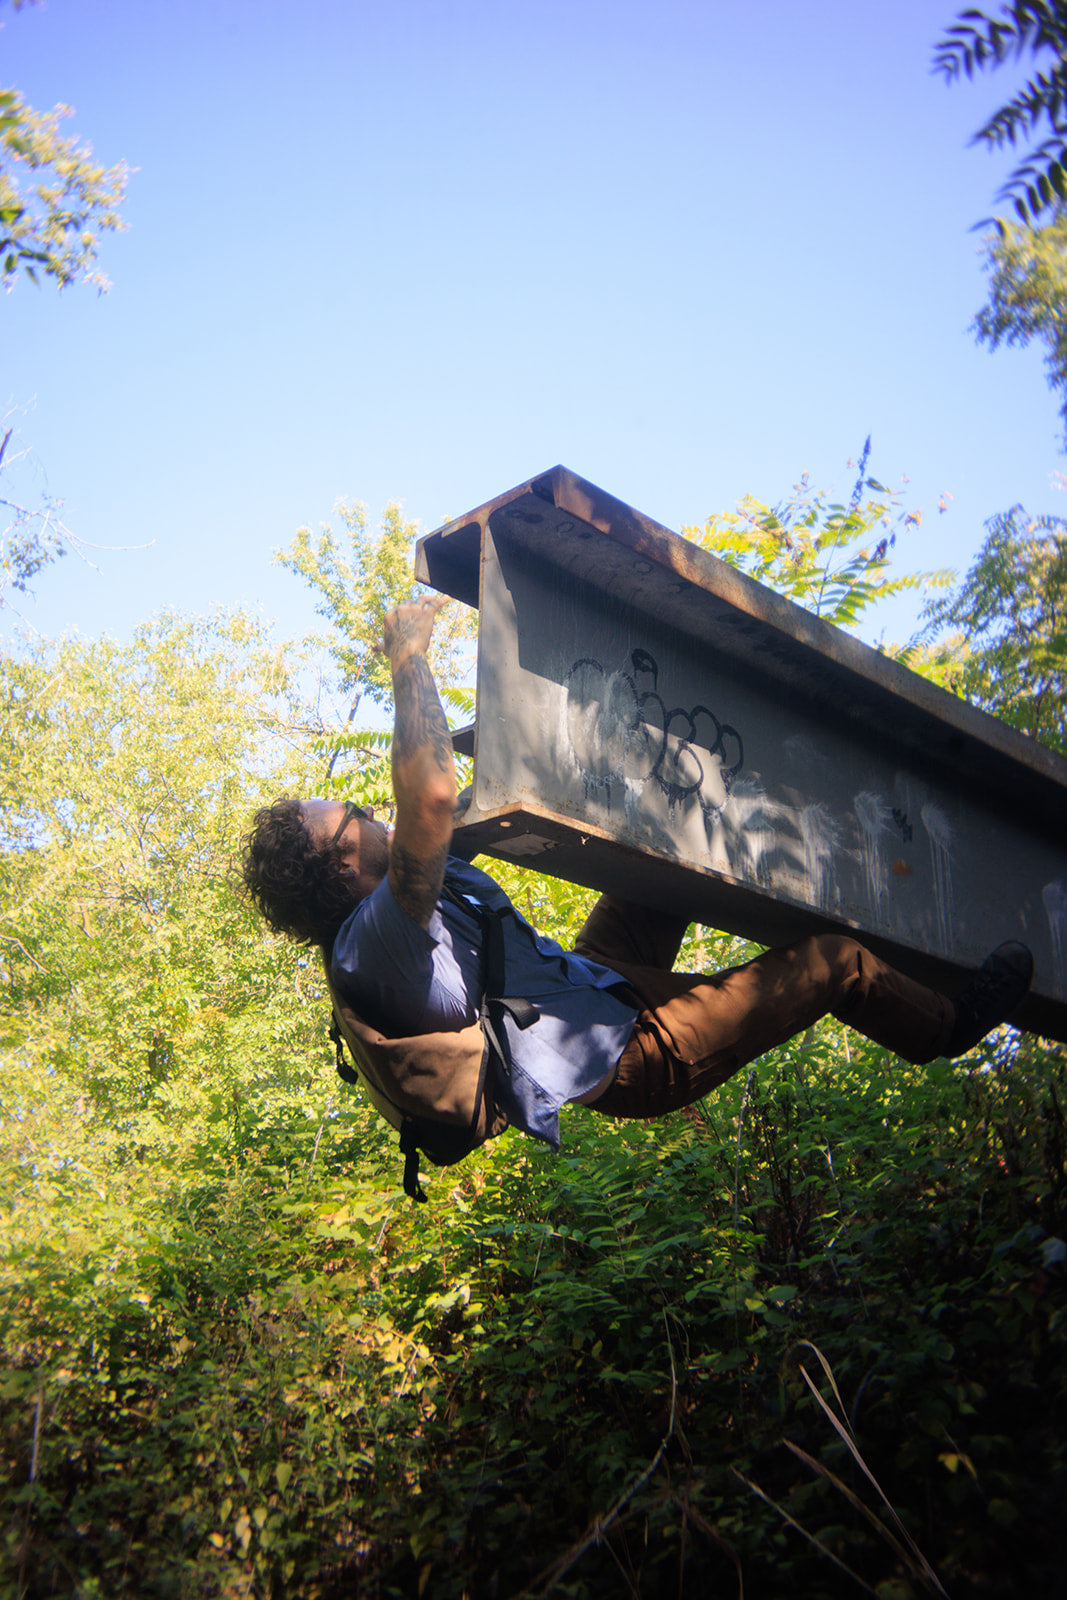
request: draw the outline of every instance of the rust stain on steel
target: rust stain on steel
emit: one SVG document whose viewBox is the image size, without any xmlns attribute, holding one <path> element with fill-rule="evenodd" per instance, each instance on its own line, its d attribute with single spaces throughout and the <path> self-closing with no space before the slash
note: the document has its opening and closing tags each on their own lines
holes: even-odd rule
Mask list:
<svg viewBox="0 0 1067 1600">
<path fill-rule="evenodd" d="M 565 468 L 557 465 L 421 539 L 416 558 L 418 578 L 471 605 L 480 604 L 479 564 L 485 533 L 498 514 L 525 502 L 535 508 L 524 515 L 530 546 L 536 546 L 536 503 L 567 514 L 616 545 L 648 560 L 655 575 L 676 578 L 680 595 L 696 596 L 712 634 L 705 638 L 758 668 L 824 696 L 828 706 L 847 715 L 870 714 L 899 742 L 910 743 L 926 757 L 968 771 L 975 782 L 1016 792 L 1021 768 L 1035 780 L 1029 799 L 1041 818 L 1062 831 L 1067 780 L 1067 760 L 772 591 Z"/>
<path fill-rule="evenodd" d="M 1000 938 L 1021 936 L 1034 945 L 1039 974 L 1026 1025 L 1067 1038 L 1067 761 L 784 599 L 562 467 L 528 480 L 420 541 L 418 577 L 481 609 L 477 725 L 465 740 L 476 756 L 472 806 L 456 841 L 598 889 L 621 887 L 631 898 L 771 944 L 823 928 L 848 929 L 912 974 L 951 988 Z"/>
</svg>

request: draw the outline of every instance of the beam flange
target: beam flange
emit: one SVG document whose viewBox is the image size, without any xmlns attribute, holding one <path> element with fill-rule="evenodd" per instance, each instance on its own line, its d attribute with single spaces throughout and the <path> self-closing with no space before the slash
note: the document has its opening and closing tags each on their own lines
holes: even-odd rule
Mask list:
<svg viewBox="0 0 1067 1600">
<path fill-rule="evenodd" d="M 568 471 L 556 466 L 421 540 L 417 568 L 423 581 L 481 608 L 473 796 L 456 845 L 517 861 L 771 944 L 830 927 L 850 931 L 910 973 L 941 986 L 955 986 L 1001 938 L 1022 937 L 1035 950 L 1036 986 L 1019 1021 L 1054 1038 L 1067 1039 L 1067 761 L 781 597 Z"/>
</svg>

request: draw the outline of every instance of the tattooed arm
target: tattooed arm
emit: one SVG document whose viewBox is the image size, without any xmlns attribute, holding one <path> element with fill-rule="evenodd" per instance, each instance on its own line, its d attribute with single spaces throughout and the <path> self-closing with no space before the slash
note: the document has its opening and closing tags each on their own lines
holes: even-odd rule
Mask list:
<svg viewBox="0 0 1067 1600">
<path fill-rule="evenodd" d="M 383 647 L 390 660 L 394 690 L 395 710 L 392 767 L 397 820 L 390 855 L 389 882 L 397 903 L 422 926 L 428 926 L 441 890 L 456 801 L 456 784 L 451 740 L 440 700 L 425 657 L 437 612 L 447 600 L 441 596 L 403 604 L 385 617 Z"/>
</svg>

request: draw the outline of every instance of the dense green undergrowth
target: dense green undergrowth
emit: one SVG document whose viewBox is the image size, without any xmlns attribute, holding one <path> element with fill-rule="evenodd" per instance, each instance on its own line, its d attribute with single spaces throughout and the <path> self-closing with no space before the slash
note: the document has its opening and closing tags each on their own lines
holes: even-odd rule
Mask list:
<svg viewBox="0 0 1067 1600">
<path fill-rule="evenodd" d="M 2 1435 L 5 1596 L 433 1596 L 804 1595 L 808 1600 L 873 1591 L 888 1600 L 937 1591 L 865 1471 L 865 1466 L 952 1598 L 1064 1594 L 1065 1380 L 1064 1052 L 1023 1039 L 1002 1041 L 999 1058 L 910 1070 L 874 1049 L 849 1057 L 842 1028 L 832 1023 L 733 1081 L 700 1108 L 657 1124 L 614 1124 L 578 1109 L 566 1114 L 561 1158 L 511 1133 L 461 1168 L 430 1175 L 431 1203 L 414 1209 L 399 1193 L 396 1148 L 352 1093 L 339 1101 L 325 1077 L 302 1093 L 227 1106 L 161 1182 L 148 1150 L 120 1148 L 83 1122 L 81 1146 L 46 1173 L 47 1149 L 31 1132 L 8 1166 L 16 1188 L 4 1211 Z"/>
<path fill-rule="evenodd" d="M 1065 1095 L 1065 1050 L 1009 1034 L 957 1066 L 908 1069 L 831 1022 L 765 1058 L 698 1107 L 657 1124 L 614 1124 L 578 1108 L 565 1113 L 562 1157 L 510 1133 L 459 1168 L 430 1175 L 427 1207 L 403 1199 L 396 1141 L 329 1064 L 317 961 L 268 937 L 233 893 L 233 860 L 250 811 L 266 797 L 327 791 L 378 804 L 388 797 L 382 733 L 346 732 L 306 693 L 299 659 L 242 616 L 201 623 L 163 615 L 123 645 L 72 640 L 0 656 L 0 1051 L 0 1600 L 421 1600 L 845 1597 L 1067 1600 Z M 1041 580 L 1063 539 L 1010 516 L 940 620 L 970 631 L 909 658 L 1062 749 L 1062 619 Z M 787 507 L 750 505 L 706 527 L 701 542 L 841 624 L 898 583 L 886 575 L 893 498 L 866 477 L 867 447 L 847 506 L 798 488 Z M 364 668 L 385 601 L 411 583 L 395 517 L 377 545 L 351 514 L 351 561 L 333 539 L 295 545 L 291 560 L 323 595 L 343 676 Z M 497 863 L 493 870 L 532 921 L 570 947 L 591 898 L 587 891 Z M 714 970 L 745 956 L 735 944 L 697 927 L 682 956 L 685 970 Z M 342 722 L 377 680 L 346 683 Z"/>
</svg>

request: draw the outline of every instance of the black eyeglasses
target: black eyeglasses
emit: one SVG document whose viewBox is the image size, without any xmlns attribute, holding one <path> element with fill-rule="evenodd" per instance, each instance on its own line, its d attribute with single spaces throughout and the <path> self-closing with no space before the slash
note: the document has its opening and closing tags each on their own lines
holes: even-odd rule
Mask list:
<svg viewBox="0 0 1067 1600">
<path fill-rule="evenodd" d="M 374 822 L 374 808 L 360 806 L 347 800 L 344 804 L 344 815 L 330 843 L 331 847 L 337 844 L 351 822 L 356 818 Z"/>
</svg>

